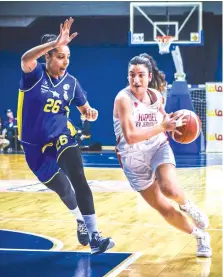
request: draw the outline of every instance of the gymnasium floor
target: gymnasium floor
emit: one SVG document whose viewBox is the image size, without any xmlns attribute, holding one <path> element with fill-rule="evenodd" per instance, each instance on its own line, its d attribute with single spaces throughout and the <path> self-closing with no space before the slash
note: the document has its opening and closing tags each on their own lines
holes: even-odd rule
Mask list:
<svg viewBox="0 0 223 277">
<path fill-rule="evenodd" d="M 107 253 L 95 256 L 89 255 L 89 247 L 83 247 L 79 245 L 76 236 L 76 222 L 56 195 L 44 187 L 35 177 L 28 168 L 22 154 L 16 154 L 0 155 L 0 227 L 0 277 L 52 277 L 100 277 L 104 276 L 135 277 L 222 277 L 222 213 L 223 171 L 221 154 L 214 154 L 195 156 L 176 156 L 178 177 L 180 183 L 184 188 L 189 198 L 208 214 L 210 221 L 209 231 L 212 239 L 213 256 L 209 259 L 195 258 L 196 242 L 194 238 L 171 227 L 131 189 L 123 173 L 119 167 L 117 159 L 113 151 L 104 151 L 100 153 L 83 153 L 83 158 L 86 175 L 93 192 L 98 219 L 98 225 L 104 236 L 110 236 L 116 241 L 116 246 Z"/>
</svg>

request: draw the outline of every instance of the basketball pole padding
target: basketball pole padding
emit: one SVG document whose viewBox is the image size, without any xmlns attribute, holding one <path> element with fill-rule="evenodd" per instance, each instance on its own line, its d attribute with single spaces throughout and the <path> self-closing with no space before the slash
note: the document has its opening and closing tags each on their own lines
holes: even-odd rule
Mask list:
<svg viewBox="0 0 223 277">
<path fill-rule="evenodd" d="M 195 112 L 194 109 L 187 82 L 185 81 L 174 81 L 168 96 L 167 95 L 166 105 L 165 109 L 167 113 L 175 112 L 182 109 L 186 109 Z M 203 131 L 201 131 L 201 133 L 199 137 L 193 142 L 189 144 L 182 144 L 175 142 L 168 134 L 170 144 L 173 150 L 174 154 L 197 154 L 201 153 L 205 151 L 205 144 Z"/>
</svg>

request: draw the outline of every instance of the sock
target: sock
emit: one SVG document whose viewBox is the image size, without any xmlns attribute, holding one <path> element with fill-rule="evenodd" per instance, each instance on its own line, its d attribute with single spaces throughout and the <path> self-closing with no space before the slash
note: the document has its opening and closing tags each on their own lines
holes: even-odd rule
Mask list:
<svg viewBox="0 0 223 277">
<path fill-rule="evenodd" d="M 185 204 L 181 205 L 179 205 L 182 210 L 187 211 L 191 204 L 190 205 L 190 201 L 186 200 Z"/>
<path fill-rule="evenodd" d="M 75 216 L 76 220 L 79 220 L 84 221 L 83 217 L 78 207 L 78 206 L 73 210 L 71 210 L 71 213 Z"/>
<path fill-rule="evenodd" d="M 97 225 L 96 215 L 94 214 L 90 215 L 83 215 L 84 220 L 87 228 L 90 240 L 91 240 L 92 236 L 93 231 L 94 232 L 98 232 Z"/>
<path fill-rule="evenodd" d="M 192 235 L 196 238 L 200 238 L 204 237 L 204 231 L 198 228 L 194 227 L 194 228 L 191 234 Z"/>
</svg>

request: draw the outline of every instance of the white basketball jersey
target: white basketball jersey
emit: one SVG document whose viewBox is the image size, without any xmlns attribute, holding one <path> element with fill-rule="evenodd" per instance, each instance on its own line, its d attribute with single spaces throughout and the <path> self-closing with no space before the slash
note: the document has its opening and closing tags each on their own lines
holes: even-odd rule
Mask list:
<svg viewBox="0 0 223 277">
<path fill-rule="evenodd" d="M 156 96 L 157 100 L 151 105 L 147 105 L 138 100 L 131 92 L 129 87 L 126 88 L 119 92 L 119 94 L 127 94 L 130 98 L 132 103 L 134 123 L 136 128 L 142 128 L 144 129 L 155 126 L 162 123 L 163 119 L 163 114 L 159 111 L 162 104 L 160 94 L 157 90 L 149 88 L 149 91 L 152 91 Z M 147 140 L 133 144 L 128 144 L 125 139 L 121 127 L 119 118 L 113 116 L 114 128 L 117 144 L 117 149 L 120 154 L 123 154 L 129 152 L 133 152 L 141 150 L 147 150 L 150 148 L 156 147 L 163 143 L 167 140 L 165 133 L 161 133 Z"/>
</svg>

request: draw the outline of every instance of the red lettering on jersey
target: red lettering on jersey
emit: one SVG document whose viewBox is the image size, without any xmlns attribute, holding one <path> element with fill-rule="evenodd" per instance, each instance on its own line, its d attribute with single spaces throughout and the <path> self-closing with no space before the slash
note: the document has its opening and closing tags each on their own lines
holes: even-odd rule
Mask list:
<svg viewBox="0 0 223 277">
<path fill-rule="evenodd" d="M 150 121 L 154 122 L 157 121 L 156 116 L 156 114 L 152 114 L 154 113 L 150 114 L 139 114 L 138 117 L 138 121 Z"/>
</svg>

